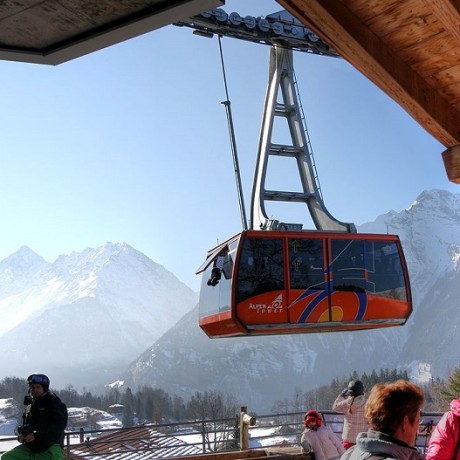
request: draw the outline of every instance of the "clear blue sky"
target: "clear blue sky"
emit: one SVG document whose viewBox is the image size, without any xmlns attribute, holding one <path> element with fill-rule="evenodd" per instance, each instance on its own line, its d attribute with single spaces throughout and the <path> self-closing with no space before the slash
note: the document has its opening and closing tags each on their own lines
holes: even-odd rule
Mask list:
<svg viewBox="0 0 460 460">
<path fill-rule="evenodd" d="M 191 29 L 170 26 L 55 67 L 0 61 L 1 125 L 0 150 L 1 154 L 0 183 L 1 235 L 0 260 L 26 245 L 52 263 L 57 256 L 110 242 L 126 242 L 168 269 L 196 291 L 200 280 L 194 273 L 210 247 L 239 231 L 241 226 L 225 112 L 222 102 L 225 98 L 217 38 L 207 39 L 193 35 Z M 360 225 L 392 209 L 399 211 L 409 206 L 423 189 L 440 188 L 459 194 L 459 187 L 448 182 L 440 154 L 445 148 L 424 131 L 409 115 L 344 60 L 294 53 L 295 68 L 326 207 L 338 219 Z M 222 41 L 246 203 L 249 208 L 264 96 L 267 83 L 269 47 L 226 38 Z M 281 9 L 277 2 L 265 0 L 227 0 L 225 11 L 262 16 Z"/>
</svg>

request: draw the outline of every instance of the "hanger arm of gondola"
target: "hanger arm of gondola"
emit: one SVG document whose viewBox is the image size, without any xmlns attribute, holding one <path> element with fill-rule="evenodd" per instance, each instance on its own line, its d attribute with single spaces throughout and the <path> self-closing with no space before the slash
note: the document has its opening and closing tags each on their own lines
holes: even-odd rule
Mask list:
<svg viewBox="0 0 460 460">
<path fill-rule="evenodd" d="M 305 204 L 317 230 L 324 230 L 344 232 L 357 232 L 354 224 L 341 222 L 330 214 L 324 203 L 302 108 L 294 75 L 293 60 L 293 50 L 331 57 L 338 57 L 337 53 L 289 13 L 285 10 L 263 17 L 241 16 L 235 12 L 228 14 L 221 7 L 201 14 L 175 24 L 193 28 L 195 33 L 209 37 L 215 35 L 222 36 L 270 45 L 269 77 L 260 136 L 256 170 L 254 175 L 251 208 L 251 230 L 285 230 L 302 228 L 303 224 L 284 222 L 269 216 L 266 211 L 266 204 L 273 201 L 286 202 L 300 202 Z M 289 157 L 295 161 L 302 188 L 301 192 L 288 190 L 268 190 L 265 184 L 269 159 L 275 156 Z M 274 143 L 271 139 L 274 121 L 281 117 L 287 122 L 292 144 L 281 145 Z M 240 209 L 243 202 L 238 168 L 237 182 L 240 204 Z M 243 230 L 247 228 L 244 208 L 242 208 Z M 234 161 L 237 160 L 236 147 L 232 149 Z M 232 148 L 235 144 L 233 131 L 231 131 Z M 231 107 L 227 106 L 227 115 Z"/>
</svg>

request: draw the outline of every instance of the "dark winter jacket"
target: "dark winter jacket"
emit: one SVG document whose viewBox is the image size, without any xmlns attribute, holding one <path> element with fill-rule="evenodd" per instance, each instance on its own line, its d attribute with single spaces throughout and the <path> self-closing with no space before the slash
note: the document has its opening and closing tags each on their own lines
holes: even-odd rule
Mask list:
<svg viewBox="0 0 460 460">
<path fill-rule="evenodd" d="M 41 396 L 34 399 L 31 405 L 27 406 L 23 418 L 24 425 L 28 427 L 34 434 L 35 441 L 25 444 L 32 452 L 42 452 L 46 450 L 54 444 L 62 444 L 64 437 L 64 431 L 67 425 L 68 415 L 66 405 L 54 394 L 47 392 Z"/>
<path fill-rule="evenodd" d="M 422 460 L 422 457 L 416 449 L 386 434 L 369 429 L 367 433 L 360 433 L 357 438 L 357 443 L 342 455 L 340 460 L 361 460 L 381 458 L 382 459 L 405 460 Z"/>
</svg>

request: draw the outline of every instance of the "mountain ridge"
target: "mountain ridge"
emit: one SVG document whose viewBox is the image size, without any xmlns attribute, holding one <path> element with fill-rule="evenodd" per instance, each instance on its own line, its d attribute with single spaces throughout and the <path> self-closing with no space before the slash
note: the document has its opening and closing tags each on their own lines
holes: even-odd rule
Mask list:
<svg viewBox="0 0 460 460">
<path fill-rule="evenodd" d="M 346 333 L 311 334 L 210 340 L 198 326 L 197 294 L 178 280 L 174 275 L 126 243 L 111 243 L 58 257 L 54 263 L 48 263 L 26 246 L 0 262 L 0 344 L 6 358 L 2 371 L 8 375 L 25 375 L 32 371 L 45 371 L 53 375 L 53 384 L 91 387 L 119 380 L 134 390 L 141 385 L 152 385 L 188 399 L 195 391 L 217 390 L 237 394 L 243 404 L 260 411 L 270 410 L 274 401 L 290 397 L 296 387 L 307 391 L 329 383 L 333 378 L 385 368 L 404 368 L 417 369 L 419 365 L 430 366 L 434 375 L 442 377 L 460 362 L 459 339 L 455 332 L 460 326 L 458 311 L 460 294 L 460 195 L 440 190 L 423 191 L 407 208 L 399 212 L 393 210 L 357 227 L 360 232 L 399 234 L 405 253 L 412 285 L 414 311 L 405 326 L 381 330 Z"/>
<path fill-rule="evenodd" d="M 64 370 L 68 372 L 73 384 L 91 386 L 92 380 L 100 385 L 113 378 L 197 303 L 197 294 L 180 281 L 169 271 L 126 243 L 107 243 L 98 248 L 89 248 L 79 253 L 59 256 L 54 263 L 48 263 L 28 248 L 23 247 L 0 263 L 0 277 L 3 281 L 0 291 L 0 346 L 7 356 L 3 368 L 8 370 L 9 375 L 20 375 L 40 368 L 56 375 L 55 382 L 67 383 Z M 81 366 L 81 372 L 72 371 L 72 365 Z M 36 341 L 37 333 L 41 340 Z"/>
</svg>

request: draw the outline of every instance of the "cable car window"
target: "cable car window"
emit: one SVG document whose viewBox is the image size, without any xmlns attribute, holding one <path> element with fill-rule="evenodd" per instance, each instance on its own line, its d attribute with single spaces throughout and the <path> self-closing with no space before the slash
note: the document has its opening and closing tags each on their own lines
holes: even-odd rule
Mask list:
<svg viewBox="0 0 460 460">
<path fill-rule="evenodd" d="M 275 290 L 285 289 L 284 271 L 283 240 L 278 238 L 272 238 L 248 237 L 244 241 L 238 265 L 237 283 L 236 292 L 236 303 L 240 302 L 256 295 Z"/>
<path fill-rule="evenodd" d="M 220 252 L 215 256 L 213 262 L 209 264 L 203 274 L 200 292 L 200 317 L 204 317 L 210 315 L 230 310 L 231 300 L 231 281 L 233 269 L 235 253 L 238 241 L 233 241 L 222 248 Z"/>
<path fill-rule="evenodd" d="M 367 258 L 369 262 L 368 288 L 373 294 L 389 298 L 407 301 L 407 294 L 405 286 L 405 280 L 398 247 L 395 242 L 381 241 L 375 241 L 373 242 L 368 242 L 367 253 Z"/>
<path fill-rule="evenodd" d="M 315 239 L 295 238 L 289 240 L 289 263 L 290 285 L 290 289 L 325 289 L 323 253 L 323 239 Z"/>
<path fill-rule="evenodd" d="M 335 240 L 331 240 L 332 261 L 331 266 L 333 290 L 360 292 L 364 292 L 366 287 L 366 279 L 364 241 L 360 240 Z"/>
</svg>

